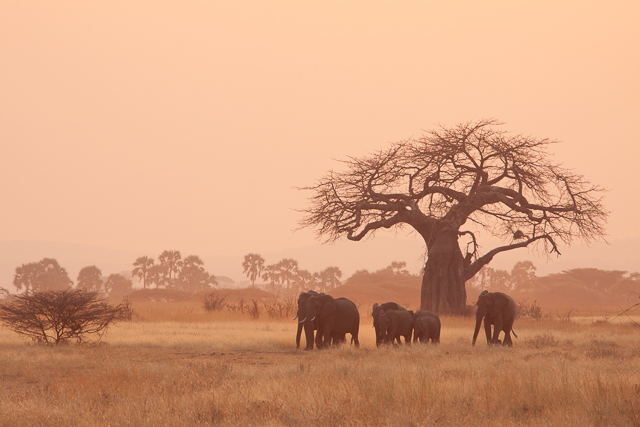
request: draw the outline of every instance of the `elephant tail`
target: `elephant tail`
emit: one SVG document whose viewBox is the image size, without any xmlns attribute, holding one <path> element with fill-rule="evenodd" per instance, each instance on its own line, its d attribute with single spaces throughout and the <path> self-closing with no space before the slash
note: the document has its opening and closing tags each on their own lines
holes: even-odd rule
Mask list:
<svg viewBox="0 0 640 427">
<path fill-rule="evenodd" d="M 512 328 L 511 333 L 516 337 L 514 338 L 518 338 L 518 337 L 514 330 Z"/>
</svg>

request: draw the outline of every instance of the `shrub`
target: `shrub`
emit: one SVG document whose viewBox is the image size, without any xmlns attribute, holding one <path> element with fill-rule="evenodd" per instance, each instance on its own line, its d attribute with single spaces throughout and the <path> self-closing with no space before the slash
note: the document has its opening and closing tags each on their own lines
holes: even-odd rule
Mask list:
<svg viewBox="0 0 640 427">
<path fill-rule="evenodd" d="M 75 338 L 79 343 L 89 335 L 97 335 L 99 341 L 109 325 L 131 316 L 132 312 L 128 303 L 111 306 L 96 292 L 77 289 L 68 289 L 63 291 L 49 291 L 24 294 L 16 296 L 10 303 L 0 304 L 0 320 L 10 329 L 20 334 L 27 336 L 40 343 L 53 344 L 59 344 Z"/>
<path fill-rule="evenodd" d="M 271 302 L 263 302 L 264 308 L 270 318 L 275 319 L 281 319 L 290 318 L 296 314 L 297 310 L 297 304 L 295 300 L 291 298 L 287 298 L 284 302 L 275 301 Z"/>
<path fill-rule="evenodd" d="M 520 301 L 516 303 L 516 318 L 525 317 L 529 317 L 538 320 L 542 318 L 542 308 L 538 304 L 536 300 L 534 300 L 533 303 L 529 304 L 525 301 Z"/>
<path fill-rule="evenodd" d="M 215 293 L 211 293 L 206 295 L 204 299 L 203 306 L 204 310 L 208 312 L 215 311 L 220 311 L 224 309 L 227 305 L 225 301 L 227 297 L 221 297 Z"/>
<path fill-rule="evenodd" d="M 257 301 L 254 299 L 253 301 L 252 299 L 252 304 L 248 306 L 247 310 L 249 314 L 253 319 L 257 319 L 259 318 L 261 313 L 261 309 Z"/>
</svg>

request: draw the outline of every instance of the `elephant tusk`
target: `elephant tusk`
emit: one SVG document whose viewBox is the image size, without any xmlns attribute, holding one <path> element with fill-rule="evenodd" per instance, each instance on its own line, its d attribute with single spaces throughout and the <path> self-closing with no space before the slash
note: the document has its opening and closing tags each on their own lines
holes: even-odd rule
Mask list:
<svg viewBox="0 0 640 427">
<path fill-rule="evenodd" d="M 314 317 L 309 321 L 312 322 L 315 320 L 315 317 Z"/>
<path fill-rule="evenodd" d="M 298 317 L 298 315 L 297 315 L 291 320 L 296 320 Z"/>
<path fill-rule="evenodd" d="M 298 322 L 301 324 L 305 322 L 306 318 L 301 320 Z"/>
</svg>

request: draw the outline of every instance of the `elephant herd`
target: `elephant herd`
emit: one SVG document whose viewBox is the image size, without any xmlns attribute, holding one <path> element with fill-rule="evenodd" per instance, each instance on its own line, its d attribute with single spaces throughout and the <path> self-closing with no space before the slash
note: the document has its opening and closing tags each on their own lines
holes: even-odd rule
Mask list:
<svg viewBox="0 0 640 427">
<path fill-rule="evenodd" d="M 351 344 L 359 346 L 358 334 L 359 330 L 360 316 L 357 306 L 351 301 L 345 298 L 337 298 L 310 290 L 300 294 L 298 301 L 298 310 L 295 319 L 299 319 L 296 337 L 296 348 L 300 348 L 300 340 L 303 329 L 306 337 L 306 350 L 312 350 L 315 346 L 319 349 L 326 348 L 346 342 L 346 334 L 351 334 Z M 373 305 L 372 315 L 376 336 L 376 345 L 400 343 L 403 336 L 405 344 L 410 344 L 413 336 L 413 343 L 419 342 L 426 343 L 430 341 L 435 344 L 440 342 L 441 321 L 437 314 L 422 310 L 414 312 L 392 302 Z M 515 318 L 516 308 L 514 300 L 504 293 L 496 292 L 489 293 L 485 289 L 478 298 L 476 317 L 476 324 L 472 341 L 474 346 L 483 320 L 488 345 L 497 344 L 512 346 L 511 334 L 518 337 L 512 329 Z M 499 333 L 504 331 L 504 339 L 500 342 Z"/>
</svg>

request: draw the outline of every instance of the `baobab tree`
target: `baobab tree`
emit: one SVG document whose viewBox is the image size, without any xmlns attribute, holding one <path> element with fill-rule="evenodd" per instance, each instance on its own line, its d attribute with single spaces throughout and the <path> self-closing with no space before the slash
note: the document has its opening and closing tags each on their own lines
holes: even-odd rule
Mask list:
<svg viewBox="0 0 640 427">
<path fill-rule="evenodd" d="M 559 244 L 570 244 L 577 239 L 588 242 L 601 239 L 608 214 L 602 206 L 602 188 L 592 184 L 581 175 L 551 161 L 549 147 L 558 141 L 509 134 L 499 127 L 504 124 L 491 119 L 460 124 L 451 128 L 441 127 L 422 136 L 391 144 L 388 148 L 360 158 L 351 157 L 343 162 L 347 168 L 340 172 L 331 171 L 313 185 L 300 188 L 312 192 L 300 226 L 314 229 L 325 241 L 334 241 L 344 236 L 349 240 L 358 241 L 382 229 L 399 229 L 407 226 L 421 236 L 426 246 L 426 260 L 421 290 L 421 308 L 441 313 L 462 314 L 466 304 L 465 281 L 471 278 L 498 253 L 531 246 L 546 254 L 559 253 Z M 482 228 L 506 243 L 481 254 L 475 231 Z M 472 224 L 474 229 L 463 229 L 464 224 Z"/>
</svg>

